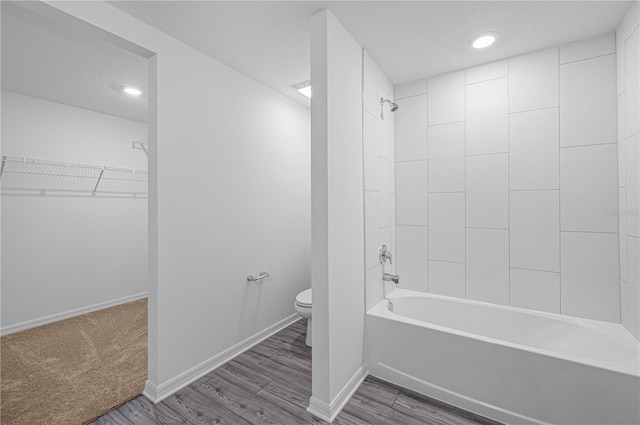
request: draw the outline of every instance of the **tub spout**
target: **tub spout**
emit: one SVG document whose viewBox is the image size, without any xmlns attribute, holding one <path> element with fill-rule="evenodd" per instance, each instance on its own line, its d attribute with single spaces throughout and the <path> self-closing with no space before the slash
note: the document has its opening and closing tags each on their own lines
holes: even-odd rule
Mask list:
<svg viewBox="0 0 640 425">
<path fill-rule="evenodd" d="M 383 281 L 387 281 L 395 283 L 397 286 L 399 283 L 399 277 L 400 276 L 387 273 L 383 273 Z"/>
</svg>

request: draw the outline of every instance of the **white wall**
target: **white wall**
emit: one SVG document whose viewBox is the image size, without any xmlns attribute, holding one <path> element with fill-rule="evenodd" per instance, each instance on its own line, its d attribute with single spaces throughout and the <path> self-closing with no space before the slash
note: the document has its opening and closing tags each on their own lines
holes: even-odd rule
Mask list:
<svg viewBox="0 0 640 425">
<path fill-rule="evenodd" d="M 103 2 L 49 2 L 54 11 L 63 11 L 91 26 L 89 30 L 99 29 L 119 37 L 116 41 L 150 56 L 150 147 L 150 200 L 149 378 L 146 395 L 162 397 L 205 371 L 224 350 L 293 315 L 295 294 L 310 286 L 310 205 L 309 110 L 211 58 Z M 258 283 L 248 283 L 245 276 L 265 270 L 272 276 Z"/>
<path fill-rule="evenodd" d="M 313 316 L 313 393 L 310 402 L 310 413 L 329 421 L 338 413 L 350 390 L 355 389 L 363 377 L 364 300 L 364 234 L 362 113 L 362 49 L 329 11 L 325 10 L 311 17 L 311 78 L 313 82 L 311 150 L 312 154 L 312 254 Z"/>
<path fill-rule="evenodd" d="M 386 244 L 393 256 L 393 264 L 387 263 L 384 267 L 384 272 L 395 273 L 397 256 L 395 241 L 395 213 L 396 195 L 395 190 L 394 131 L 395 113 L 390 112 L 389 104 L 384 105 L 384 120 L 380 118 L 380 98 L 394 100 L 394 89 L 392 83 L 368 53 L 364 50 L 363 65 L 363 148 L 365 227 L 366 309 L 370 308 L 382 299 L 383 295 L 393 289 L 393 284 L 382 282 L 383 267 L 380 263 L 378 255 L 381 244 Z"/>
<path fill-rule="evenodd" d="M 615 322 L 620 322 L 620 299 L 618 278 L 618 217 L 613 212 L 617 209 L 616 82 L 615 35 L 605 35 L 439 76 L 395 88 L 400 109 L 396 114 L 396 196 L 398 267 L 402 287 L 468 299 Z M 426 186 L 428 194 L 426 216 L 422 188 Z"/>
<path fill-rule="evenodd" d="M 9 192 L 2 195 L 2 325 L 4 330 L 40 324 L 43 318 L 147 292 L 147 199 L 121 196 L 109 198 L 72 195 L 13 195 Z M 131 141 L 147 137 L 146 124 L 4 91 L 1 95 L 2 107 L 2 151 L 4 155 L 142 169 L 147 169 L 147 159 L 143 152 L 131 149 Z"/>
<path fill-rule="evenodd" d="M 640 7 L 637 1 L 626 15 L 616 31 L 618 82 L 617 86 L 618 100 L 618 159 L 619 175 L 618 179 L 619 193 L 619 224 L 621 303 L 622 323 L 636 338 L 640 339 L 640 218 L 640 141 L 639 127 L 640 113 L 638 108 L 640 96 L 639 90 L 640 70 L 639 66 L 640 56 Z"/>
</svg>

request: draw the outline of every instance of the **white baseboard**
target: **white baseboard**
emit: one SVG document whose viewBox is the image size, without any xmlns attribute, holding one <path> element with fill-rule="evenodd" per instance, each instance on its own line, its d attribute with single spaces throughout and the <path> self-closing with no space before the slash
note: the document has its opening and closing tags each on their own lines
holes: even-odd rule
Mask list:
<svg viewBox="0 0 640 425">
<path fill-rule="evenodd" d="M 167 381 L 159 385 L 157 385 L 147 380 L 143 394 L 146 398 L 156 404 L 215 369 L 230 361 L 237 356 L 290 325 L 300 319 L 300 316 L 296 313 L 276 323 L 203 362 Z"/>
<path fill-rule="evenodd" d="M 91 305 L 54 314 L 10 325 L 0 327 L 0 335 L 3 336 L 44 325 L 51 323 L 85 314 L 134 301 L 148 297 L 148 293 L 146 292 L 136 294 Z"/>
<path fill-rule="evenodd" d="M 366 362 L 356 372 L 335 397 L 330 404 L 325 403 L 313 397 L 310 398 L 309 405 L 306 412 L 328 423 L 332 423 L 368 375 L 368 370 Z"/>
<path fill-rule="evenodd" d="M 372 376 L 414 391 L 432 398 L 494 420 L 507 424 L 550 425 L 549 423 L 510 411 L 463 395 L 446 389 L 418 378 L 409 375 L 404 372 L 382 363 L 378 363 L 375 367 Z"/>
</svg>

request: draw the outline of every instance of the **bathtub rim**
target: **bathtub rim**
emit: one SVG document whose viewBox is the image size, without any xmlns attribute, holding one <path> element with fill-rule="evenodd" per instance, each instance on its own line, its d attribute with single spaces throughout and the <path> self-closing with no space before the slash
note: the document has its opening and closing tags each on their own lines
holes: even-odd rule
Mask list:
<svg viewBox="0 0 640 425">
<path fill-rule="evenodd" d="M 497 344 L 514 349 L 527 351 L 553 358 L 594 367 L 608 371 L 623 374 L 636 378 L 640 378 L 640 341 L 636 341 L 635 346 L 636 354 L 634 358 L 627 360 L 600 360 L 567 354 L 472 333 L 448 327 L 425 322 L 391 312 L 386 308 L 387 302 L 384 298 L 366 312 L 366 314 L 380 317 L 409 325 L 457 335 L 488 343 Z M 619 341 L 619 335 L 609 335 L 615 326 L 617 332 L 623 325 L 615 323 L 563 315 L 489 303 L 480 301 L 459 298 L 398 288 L 396 288 L 386 297 L 391 301 L 402 298 L 432 298 L 459 303 L 477 305 L 488 308 L 497 309 L 543 317 L 570 323 L 602 333 L 623 345 L 629 341 Z M 629 338 L 636 340 L 632 335 L 628 334 Z"/>
</svg>

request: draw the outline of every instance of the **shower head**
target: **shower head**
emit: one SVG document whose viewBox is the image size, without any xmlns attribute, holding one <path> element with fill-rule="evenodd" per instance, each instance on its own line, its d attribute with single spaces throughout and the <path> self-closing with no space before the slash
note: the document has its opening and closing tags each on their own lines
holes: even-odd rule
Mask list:
<svg viewBox="0 0 640 425">
<path fill-rule="evenodd" d="M 394 112 L 398 110 L 399 106 L 395 103 L 391 101 L 388 99 L 380 98 L 381 110 L 380 117 L 383 121 L 384 120 L 383 109 L 384 103 L 389 103 L 391 112 Z"/>
</svg>

